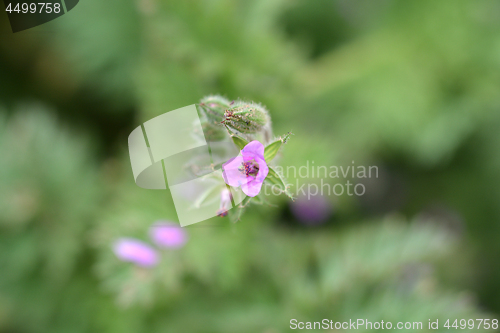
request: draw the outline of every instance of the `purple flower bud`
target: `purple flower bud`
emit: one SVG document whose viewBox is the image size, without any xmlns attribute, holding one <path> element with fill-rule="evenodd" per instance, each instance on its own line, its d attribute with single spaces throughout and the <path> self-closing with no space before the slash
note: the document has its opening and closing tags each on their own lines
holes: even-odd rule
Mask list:
<svg viewBox="0 0 500 333">
<path fill-rule="evenodd" d="M 217 210 L 217 215 L 223 217 L 227 216 L 228 212 L 228 211 L 232 206 L 231 202 L 232 196 L 231 192 L 226 188 L 224 188 L 221 192 L 221 198 L 220 207 L 218 211 Z"/>
<path fill-rule="evenodd" d="M 166 248 L 178 248 L 183 247 L 187 240 L 187 235 L 184 229 L 178 225 L 171 222 L 160 221 L 152 225 L 150 229 L 150 237 L 158 246 Z"/>
<path fill-rule="evenodd" d="M 145 243 L 136 239 L 130 238 L 122 238 L 115 242 L 113 246 L 113 250 L 115 254 L 120 260 L 128 262 L 132 262 L 140 266 L 146 267 L 150 267 L 154 266 L 158 264 L 158 255 L 156 251 L 151 247 Z"/>
</svg>

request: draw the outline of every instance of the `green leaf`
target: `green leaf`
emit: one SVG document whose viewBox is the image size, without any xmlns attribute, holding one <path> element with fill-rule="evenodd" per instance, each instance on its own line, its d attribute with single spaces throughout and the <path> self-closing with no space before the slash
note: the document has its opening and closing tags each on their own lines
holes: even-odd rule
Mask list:
<svg viewBox="0 0 500 333">
<path fill-rule="evenodd" d="M 233 141 L 237 147 L 241 150 L 249 143 L 244 139 L 234 134 L 231 136 Z"/>
<path fill-rule="evenodd" d="M 270 162 L 277 154 L 282 145 L 286 143 L 289 137 L 292 133 L 290 132 L 284 136 L 271 143 L 265 147 L 264 158 L 266 162 Z"/>
<path fill-rule="evenodd" d="M 241 150 L 248 144 L 248 141 L 243 138 L 239 136 L 233 132 L 226 126 L 226 128 L 233 141 L 237 147 Z"/>
<path fill-rule="evenodd" d="M 282 140 L 278 140 L 273 142 L 272 143 L 265 147 L 264 156 L 265 161 L 267 162 L 271 161 L 275 157 L 279 150 L 282 144 Z"/>
<path fill-rule="evenodd" d="M 265 180 L 268 183 L 273 186 L 278 186 L 282 191 L 284 193 L 291 199 L 294 200 L 294 198 L 291 192 L 290 192 L 286 182 L 282 176 L 278 173 L 271 167 L 269 165 L 269 172 Z"/>
</svg>

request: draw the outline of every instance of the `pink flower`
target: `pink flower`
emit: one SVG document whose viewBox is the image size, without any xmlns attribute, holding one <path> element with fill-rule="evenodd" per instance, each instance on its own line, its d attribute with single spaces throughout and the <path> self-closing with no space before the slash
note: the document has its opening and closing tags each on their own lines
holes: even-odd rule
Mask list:
<svg viewBox="0 0 500 333">
<path fill-rule="evenodd" d="M 254 197 L 260 192 L 263 182 L 267 175 L 269 170 L 264 158 L 264 146 L 258 141 L 252 141 L 243 148 L 238 156 L 223 164 L 223 176 L 226 184 L 235 187 L 241 186 L 242 190 L 247 196 Z"/>
<path fill-rule="evenodd" d="M 178 225 L 168 222 L 163 221 L 159 221 L 152 225 L 150 229 L 150 236 L 154 243 L 160 247 L 169 248 L 180 248 L 186 243 L 187 239 L 187 235 L 184 229 Z"/>
<path fill-rule="evenodd" d="M 128 262 L 132 262 L 140 266 L 149 267 L 157 265 L 158 261 L 158 256 L 155 250 L 145 243 L 135 239 L 131 238 L 122 238 L 114 243 L 113 249 L 115 254 L 120 260 Z"/>
</svg>

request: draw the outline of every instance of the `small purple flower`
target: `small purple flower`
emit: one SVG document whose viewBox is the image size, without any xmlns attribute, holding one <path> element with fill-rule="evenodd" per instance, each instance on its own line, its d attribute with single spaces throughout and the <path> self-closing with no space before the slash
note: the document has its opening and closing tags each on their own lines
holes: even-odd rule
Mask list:
<svg viewBox="0 0 500 333">
<path fill-rule="evenodd" d="M 186 243 L 187 239 L 187 235 L 184 229 L 178 225 L 170 222 L 160 221 L 151 226 L 150 231 L 150 236 L 154 243 L 160 247 L 167 248 L 180 248 Z"/>
<path fill-rule="evenodd" d="M 263 182 L 269 171 L 268 167 L 264 158 L 264 146 L 258 141 L 252 141 L 243 148 L 238 156 L 223 164 L 223 174 L 226 184 L 235 187 L 241 186 L 242 190 L 247 196 L 254 197 L 260 192 Z"/>
<path fill-rule="evenodd" d="M 115 254 L 120 260 L 128 262 L 132 262 L 140 266 L 147 267 L 151 267 L 157 265 L 158 261 L 158 256 L 156 251 L 151 247 L 145 243 L 136 239 L 130 238 L 122 238 L 115 242 L 113 246 L 113 250 Z"/>
<path fill-rule="evenodd" d="M 333 210 L 332 205 L 326 198 L 320 195 L 313 195 L 308 197 L 304 196 L 298 198 L 296 201 L 291 203 L 290 207 L 293 214 L 298 220 L 304 224 L 313 226 L 314 225 L 319 225 L 325 222 L 331 215 Z"/>
</svg>

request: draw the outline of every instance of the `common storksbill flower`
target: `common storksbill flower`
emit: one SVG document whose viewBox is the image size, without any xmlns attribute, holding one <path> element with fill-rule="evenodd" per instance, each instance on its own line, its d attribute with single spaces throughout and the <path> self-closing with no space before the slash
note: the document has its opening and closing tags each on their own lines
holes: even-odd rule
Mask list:
<svg viewBox="0 0 500 333">
<path fill-rule="evenodd" d="M 254 197 L 259 194 L 263 183 L 268 174 L 269 169 L 264 158 L 264 146 L 260 142 L 255 140 L 250 142 L 243 148 L 238 156 L 230 160 L 222 165 L 224 181 L 230 186 L 240 187 L 247 196 Z"/>
</svg>

